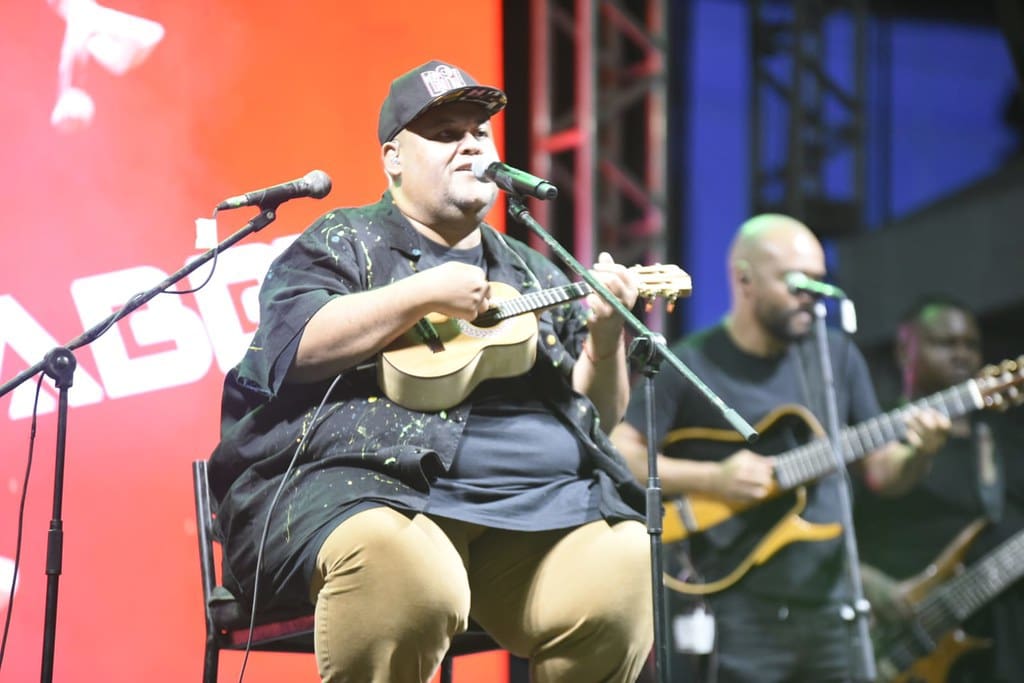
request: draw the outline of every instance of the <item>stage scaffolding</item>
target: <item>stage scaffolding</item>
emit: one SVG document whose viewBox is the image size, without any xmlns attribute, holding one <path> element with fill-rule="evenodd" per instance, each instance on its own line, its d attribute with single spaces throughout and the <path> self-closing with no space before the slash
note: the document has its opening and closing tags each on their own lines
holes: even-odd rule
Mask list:
<svg viewBox="0 0 1024 683">
<path fill-rule="evenodd" d="M 562 192 L 555 204 L 533 201 L 529 210 L 544 226 L 571 226 L 571 236 L 564 227 L 558 237 L 582 263 L 589 265 L 600 251 L 608 251 L 620 262 L 630 264 L 664 263 L 668 260 L 666 242 L 669 216 L 667 206 L 667 4 L 666 0 L 531 0 L 529 79 L 531 110 L 529 125 L 530 169 L 533 174 L 552 179 Z M 664 313 L 656 306 L 647 316 L 646 324 L 660 331 Z"/>
<path fill-rule="evenodd" d="M 752 213 L 771 211 L 786 213 L 803 220 L 822 237 L 836 237 L 854 234 L 863 228 L 866 218 L 866 71 L 868 19 L 866 0 L 749 0 L 751 65 L 750 106 L 750 184 Z"/>
</svg>

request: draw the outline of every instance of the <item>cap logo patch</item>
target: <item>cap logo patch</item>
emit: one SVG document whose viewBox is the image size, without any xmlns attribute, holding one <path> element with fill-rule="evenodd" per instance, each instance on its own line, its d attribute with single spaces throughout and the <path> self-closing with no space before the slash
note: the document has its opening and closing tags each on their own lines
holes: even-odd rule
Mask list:
<svg viewBox="0 0 1024 683">
<path fill-rule="evenodd" d="M 466 83 L 458 70 L 445 65 L 441 65 L 432 70 L 421 72 L 420 75 L 431 97 L 435 97 L 453 89 L 465 87 Z"/>
</svg>

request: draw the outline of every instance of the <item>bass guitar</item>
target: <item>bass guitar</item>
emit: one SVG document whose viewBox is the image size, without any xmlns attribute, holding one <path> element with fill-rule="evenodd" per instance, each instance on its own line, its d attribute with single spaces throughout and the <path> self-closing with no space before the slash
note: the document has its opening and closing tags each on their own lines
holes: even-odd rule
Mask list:
<svg viewBox="0 0 1024 683">
<path fill-rule="evenodd" d="M 379 386 L 385 395 L 397 404 L 410 409 L 427 412 L 447 409 L 464 400 L 479 383 L 487 379 L 511 377 L 523 374 L 533 366 L 536 358 L 538 324 L 537 315 L 529 315 L 587 295 L 592 289 L 583 281 L 521 295 L 509 284 L 493 281 L 490 285 L 493 306 L 474 321 L 459 320 L 436 313 L 430 314 L 385 349 L 377 365 Z M 632 266 L 641 281 L 640 296 L 649 300 L 658 297 L 665 297 L 671 306 L 677 298 L 689 296 L 692 291 L 691 277 L 675 265 Z"/>
<path fill-rule="evenodd" d="M 806 485 L 834 471 L 835 463 L 828 435 L 808 409 L 797 405 L 783 405 L 774 410 L 754 426 L 761 435 L 758 443 L 769 453 L 775 453 L 774 472 L 775 480 L 765 498 L 750 502 L 738 502 L 695 492 L 664 503 L 663 543 L 673 543 L 726 526 L 739 528 L 737 517 L 751 508 L 767 503 L 777 508 L 778 514 L 770 525 L 757 527 L 754 534 L 744 533 L 745 544 L 732 543 L 733 532 L 725 529 L 718 533 L 717 546 L 736 545 L 728 555 L 741 558 L 727 568 L 714 565 L 709 573 L 718 575 L 705 583 L 685 582 L 665 573 L 665 584 L 678 592 L 689 594 L 710 594 L 731 586 L 753 567 L 764 563 L 784 546 L 797 541 L 823 541 L 837 537 L 843 529 L 838 523 L 819 524 L 809 522 L 800 517 L 806 506 Z M 1024 356 L 984 368 L 975 378 L 840 431 L 839 441 L 843 463 L 852 464 L 886 443 L 903 437 L 905 413 L 912 408 L 932 407 L 950 417 L 957 417 L 981 409 L 1004 409 L 1024 401 L 1024 394 L 1019 387 L 1024 381 Z M 687 452 L 701 452 L 720 459 L 744 446 L 743 436 L 727 429 L 683 428 L 669 432 L 662 444 L 662 450 L 670 455 L 674 445 L 686 442 Z M 784 450 L 786 445 L 795 441 L 807 443 Z"/>
<path fill-rule="evenodd" d="M 990 640 L 969 636 L 960 627 L 965 620 L 1009 586 L 1024 576 L 1024 531 L 1018 532 L 961 573 L 957 574 L 967 547 L 986 524 L 986 520 L 977 520 L 962 531 L 938 557 L 919 574 L 900 583 L 897 589 L 914 611 L 911 619 L 894 626 L 876 625 L 873 629 L 879 683 L 944 683 L 955 661 L 968 652 L 990 646 Z"/>
</svg>

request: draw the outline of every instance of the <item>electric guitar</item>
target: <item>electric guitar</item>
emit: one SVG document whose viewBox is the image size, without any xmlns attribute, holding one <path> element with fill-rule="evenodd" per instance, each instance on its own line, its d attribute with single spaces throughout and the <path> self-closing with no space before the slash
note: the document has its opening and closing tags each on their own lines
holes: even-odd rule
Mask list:
<svg viewBox="0 0 1024 683">
<path fill-rule="evenodd" d="M 464 400 L 480 382 L 486 379 L 518 376 L 528 371 L 536 360 L 538 325 L 537 315 L 528 315 L 587 295 L 592 290 L 584 281 L 520 295 L 510 284 L 490 282 L 491 298 L 494 305 L 475 320 L 469 322 L 432 312 L 386 348 L 377 364 L 379 385 L 386 396 L 403 407 L 426 412 L 446 409 Z M 663 296 L 669 301 L 669 311 L 677 298 L 691 295 L 692 287 L 690 276 L 675 265 L 632 266 L 641 281 L 640 295 L 647 300 Z"/>
<path fill-rule="evenodd" d="M 1024 530 L 1017 533 L 958 575 L 952 576 L 959 567 L 967 547 L 987 523 L 979 519 L 963 530 L 939 556 L 919 574 L 900 583 L 897 589 L 914 610 L 911 620 L 894 626 L 877 625 L 873 628 L 879 683 L 944 683 L 957 659 L 968 652 L 990 646 L 992 641 L 967 635 L 959 626 L 971 615 L 1024 575 Z"/>
<path fill-rule="evenodd" d="M 715 577 L 704 583 L 684 582 L 666 573 L 665 585 L 685 594 L 711 594 L 731 586 L 756 565 L 762 564 L 783 547 L 796 541 L 823 541 L 837 537 L 843 531 L 839 523 L 815 524 L 801 518 L 808 496 L 804 486 L 836 470 L 828 435 L 808 409 L 797 405 L 782 405 L 771 412 L 754 427 L 761 435 L 758 444 L 766 453 L 775 453 L 774 482 L 765 498 L 749 502 L 732 501 L 705 494 L 689 494 L 664 503 L 663 542 L 670 543 L 707 536 L 708 554 L 714 557 L 701 568 L 702 575 Z M 981 409 L 1004 409 L 1024 401 L 1024 394 L 1019 387 L 1024 381 L 1024 356 L 984 368 L 977 377 L 841 431 L 839 441 L 843 462 L 849 465 L 905 433 L 904 415 L 910 408 L 932 407 L 953 418 Z M 742 435 L 728 429 L 687 428 L 671 431 L 662 443 L 662 450 L 671 456 L 673 445 L 686 441 L 687 453 L 703 453 L 720 460 L 745 445 Z M 772 514 L 762 515 L 770 521 L 754 526 L 738 516 L 759 504 L 773 506 Z"/>
</svg>

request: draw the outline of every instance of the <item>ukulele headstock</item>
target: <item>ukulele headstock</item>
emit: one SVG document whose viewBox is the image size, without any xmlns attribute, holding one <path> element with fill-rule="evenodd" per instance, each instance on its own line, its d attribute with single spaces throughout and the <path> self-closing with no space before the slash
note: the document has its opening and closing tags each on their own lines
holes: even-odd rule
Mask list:
<svg viewBox="0 0 1024 683">
<path fill-rule="evenodd" d="M 640 265 L 634 266 L 630 269 L 637 274 L 641 281 L 639 293 L 641 298 L 645 299 L 645 310 L 650 311 L 653 307 L 653 299 L 662 298 L 666 300 L 666 308 L 669 313 L 673 311 L 676 299 L 683 297 L 689 297 L 692 293 L 692 283 L 691 276 L 676 265 L 670 264 L 654 264 L 644 266 Z"/>
</svg>

